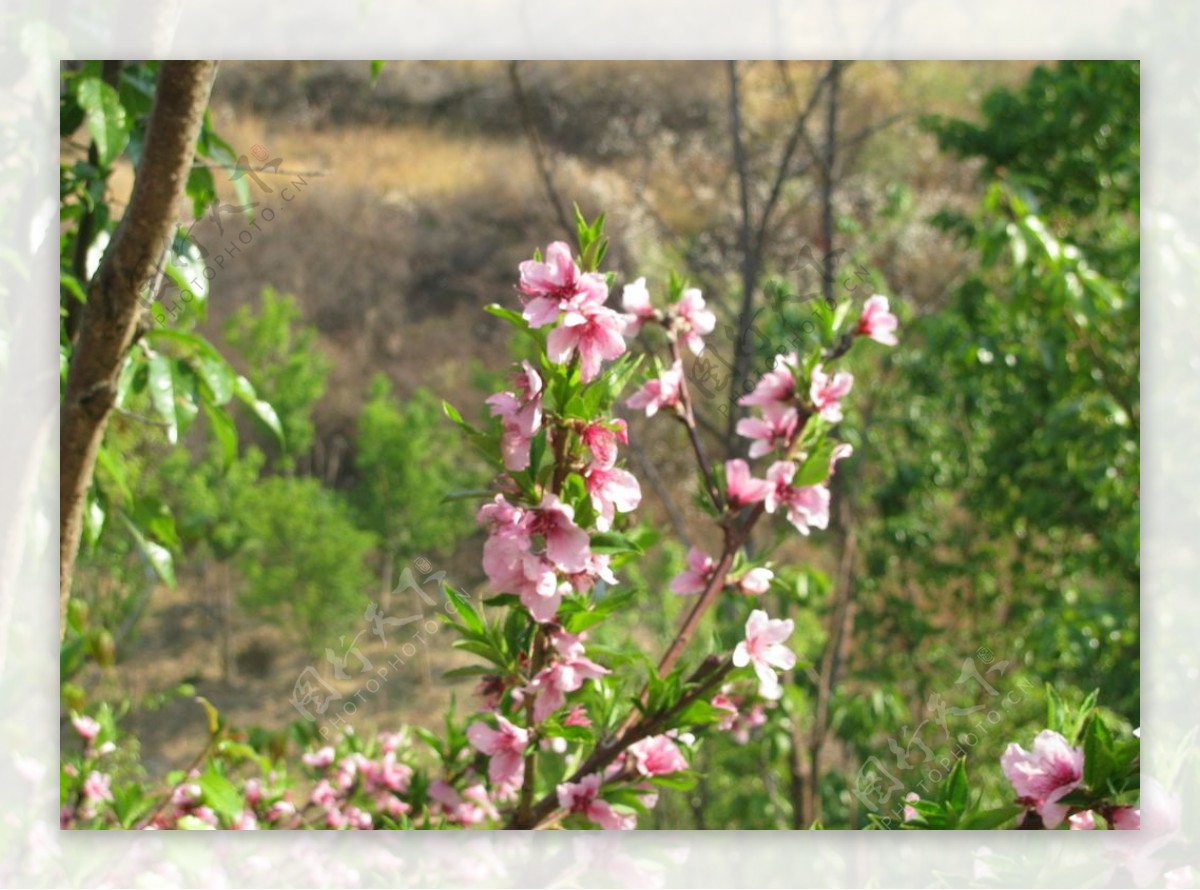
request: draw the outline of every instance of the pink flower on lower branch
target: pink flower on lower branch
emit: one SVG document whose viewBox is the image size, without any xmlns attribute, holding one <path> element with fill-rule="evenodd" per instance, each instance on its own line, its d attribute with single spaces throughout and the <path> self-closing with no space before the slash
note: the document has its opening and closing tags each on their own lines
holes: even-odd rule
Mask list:
<svg viewBox="0 0 1200 890">
<path fill-rule="evenodd" d="M 585 425 L 580 433 L 580 438 L 592 454 L 594 466 L 607 469 L 614 467 L 617 457 L 619 444 L 629 444 L 627 423 L 621 419 L 616 419 L 608 423 L 594 422 Z"/>
<path fill-rule="evenodd" d="M 818 414 L 828 422 L 835 423 L 842 421 L 841 401 L 851 390 L 853 383 L 853 376 L 848 372 L 838 372 L 831 376 L 824 373 L 821 364 L 813 368 L 810 397 Z"/>
<path fill-rule="evenodd" d="M 788 519 L 801 534 L 808 535 L 810 527 L 827 528 L 829 520 L 830 492 L 825 486 L 792 486 L 797 466 L 789 461 L 777 461 L 767 471 L 767 480 L 772 486 L 764 501 L 766 512 L 773 513 L 781 507 L 786 509 Z"/>
<path fill-rule="evenodd" d="M 798 413 L 795 408 L 777 403 L 771 403 L 763 407 L 762 417 L 743 418 L 737 422 L 736 431 L 739 435 L 754 440 L 748 453 L 751 458 L 757 458 L 779 448 L 785 449 L 790 445 L 798 425 Z"/>
<path fill-rule="evenodd" d="M 536 695 L 533 714 L 535 722 L 541 722 L 565 704 L 565 695 L 577 691 L 589 679 L 597 679 L 609 673 L 609 670 L 588 659 L 584 653 L 583 636 L 559 631 L 552 635 L 551 643 L 559 658 L 538 673 L 525 691 Z"/>
<path fill-rule="evenodd" d="M 545 543 L 545 552 L 548 559 L 564 572 L 579 572 L 587 568 L 590 551 L 588 533 L 577 526 L 574 520 L 574 509 L 568 504 L 561 502 L 557 496 L 546 492 L 540 506 L 531 513 L 531 519 L 527 529 L 529 533 L 543 536 Z"/>
<path fill-rule="evenodd" d="M 730 506 L 739 507 L 759 502 L 764 499 L 771 488 L 771 484 L 765 480 L 757 479 L 753 477 L 745 460 L 739 459 L 727 460 L 725 465 L 726 487 L 726 496 Z"/>
<path fill-rule="evenodd" d="M 596 528 L 600 531 L 608 531 L 611 527 L 615 512 L 627 513 L 637 508 L 641 499 L 641 493 L 638 481 L 632 474 L 625 470 L 614 468 L 592 467 L 585 471 L 584 479 L 593 507 L 597 510 Z"/>
<path fill-rule="evenodd" d="M 636 337 L 643 324 L 655 320 L 659 315 L 651 305 L 649 293 L 646 287 L 645 278 L 642 277 L 624 286 L 622 293 L 622 307 L 626 314 L 626 325 L 624 331 L 626 337 Z"/>
<path fill-rule="evenodd" d="M 592 822 L 607 830 L 630 830 L 636 827 L 636 816 L 620 814 L 607 802 L 598 797 L 601 779 L 597 773 L 584 777 L 579 783 L 564 783 L 557 786 L 558 805 L 571 814 L 580 814 Z"/>
<path fill-rule="evenodd" d="M 602 361 L 616 359 L 627 350 L 623 334 L 626 321 L 625 316 L 599 304 L 588 302 L 566 313 L 560 326 L 551 331 L 547 339 L 546 350 L 549 360 L 559 364 L 566 364 L 575 353 L 579 354 L 581 381 L 586 383 L 598 378 Z"/>
<path fill-rule="evenodd" d="M 1112 812 L 1110 821 L 1114 830 L 1139 830 L 1141 827 L 1140 814 L 1140 809 L 1132 807 L 1117 807 Z"/>
<path fill-rule="evenodd" d="M 107 774 L 96 771 L 91 771 L 82 786 L 82 796 L 85 801 L 92 802 L 103 800 L 110 801 L 114 799 L 110 789 L 111 777 Z"/>
<path fill-rule="evenodd" d="M 703 551 L 693 546 L 689 550 L 687 558 L 688 568 L 673 578 L 669 586 L 670 591 L 679 595 L 693 595 L 701 593 L 710 581 L 715 567 L 715 562 L 712 557 Z"/>
<path fill-rule="evenodd" d="M 439 779 L 430 784 L 428 792 L 430 798 L 438 804 L 440 810 L 449 822 L 461 825 L 474 825 L 489 819 L 494 820 L 499 818 L 498 812 L 487 795 L 486 789 L 480 784 L 469 786 L 460 794 L 444 780 Z"/>
<path fill-rule="evenodd" d="M 752 665 L 759 679 L 759 694 L 766 699 L 778 699 L 782 693 L 775 669 L 788 670 L 795 666 L 795 654 L 782 643 L 793 633 L 794 623 L 791 619 L 783 620 L 770 619 L 765 611 L 755 609 L 748 618 L 745 628 L 745 640 L 737 645 L 732 656 L 733 666 L 740 667 Z"/>
<path fill-rule="evenodd" d="M 770 584 L 774 577 L 773 571 L 764 567 L 755 567 L 746 571 L 737 578 L 730 580 L 742 594 L 753 596 L 762 594 L 769 590 Z"/>
<path fill-rule="evenodd" d="M 652 417 L 662 408 L 674 407 L 679 404 L 683 375 L 682 365 L 680 361 L 675 361 L 670 368 L 665 370 L 656 378 L 649 380 L 632 396 L 626 402 L 627 407 L 635 410 L 644 409 L 647 417 Z"/>
<path fill-rule="evenodd" d="M 1068 820 L 1070 830 L 1096 830 L 1095 818 L 1093 811 L 1088 810 L 1071 815 Z"/>
<path fill-rule="evenodd" d="M 515 377 L 515 390 L 496 393 L 486 400 L 492 415 L 500 417 L 504 426 L 501 442 L 501 450 L 506 469 L 519 472 L 529 466 L 531 440 L 541 426 L 542 413 L 541 404 L 542 380 L 528 361 L 524 361 Z"/>
<path fill-rule="evenodd" d="M 738 404 L 745 406 L 765 406 L 790 402 L 796 392 L 795 368 L 799 362 L 794 352 L 789 354 L 776 356 L 774 369 L 766 373 L 760 378 L 752 392 L 739 398 Z"/>
<path fill-rule="evenodd" d="M 1084 753 L 1082 749 L 1071 747 L 1063 736 L 1051 730 L 1043 730 L 1035 739 L 1032 751 L 1027 751 L 1014 742 L 1010 744 L 1001 758 L 1002 769 L 1013 786 L 1020 802 L 1036 809 L 1046 827 L 1052 829 L 1058 826 L 1066 816 L 1069 808 L 1056 802 L 1080 785 L 1083 775 Z"/>
<path fill-rule="evenodd" d="M 72 724 L 75 730 L 85 742 L 91 743 L 98 735 L 100 731 L 100 725 L 97 721 L 90 717 L 85 715 L 76 715 L 71 718 Z"/>
<path fill-rule="evenodd" d="M 628 752 L 638 773 L 647 777 L 666 775 L 688 769 L 688 763 L 674 741 L 666 735 L 658 735 L 643 739 L 629 747 Z"/>
<path fill-rule="evenodd" d="M 467 739 L 474 748 L 490 757 L 488 774 L 490 780 L 500 794 L 514 790 L 521 785 L 524 777 L 524 750 L 528 744 L 529 734 L 527 730 L 514 725 L 502 716 L 496 715 L 498 729 L 493 729 L 483 722 L 475 722 L 467 730 Z"/>
<path fill-rule="evenodd" d="M 715 314 L 707 308 L 700 290 L 691 287 L 683 291 L 680 299 L 671 310 L 672 320 L 669 328 L 694 355 L 700 355 L 705 347 L 703 338 L 714 330 L 716 322 Z"/>
<path fill-rule="evenodd" d="M 855 333 L 869 338 L 885 345 L 896 345 L 898 341 L 894 333 L 898 325 L 898 319 L 890 312 L 888 297 L 880 295 L 873 295 L 866 303 L 862 314 L 856 327 Z"/>
</svg>

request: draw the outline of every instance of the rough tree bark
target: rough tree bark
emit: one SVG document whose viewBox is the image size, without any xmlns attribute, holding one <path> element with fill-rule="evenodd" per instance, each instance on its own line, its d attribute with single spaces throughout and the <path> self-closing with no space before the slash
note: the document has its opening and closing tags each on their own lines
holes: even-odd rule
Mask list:
<svg viewBox="0 0 1200 890">
<path fill-rule="evenodd" d="M 60 475 L 60 637 L 65 633 L 67 604 L 81 533 L 83 512 L 105 426 L 115 400 L 117 378 L 143 315 L 142 293 L 153 293 L 162 255 L 171 242 L 177 222 L 177 206 L 182 198 L 215 73 L 216 61 L 166 61 L 161 66 L 154 103 L 129 205 L 87 290 L 88 298 L 81 317 L 61 408 Z"/>
</svg>

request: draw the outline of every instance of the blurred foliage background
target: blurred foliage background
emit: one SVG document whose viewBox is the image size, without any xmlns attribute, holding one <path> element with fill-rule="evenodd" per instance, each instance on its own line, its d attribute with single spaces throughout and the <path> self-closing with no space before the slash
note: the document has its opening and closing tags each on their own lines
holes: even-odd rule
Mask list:
<svg viewBox="0 0 1200 890">
<path fill-rule="evenodd" d="M 1046 683 L 1075 704 L 1094 688 L 1115 722 L 1139 725 L 1139 65 L 1135 62 L 1058 63 L 440 63 L 222 62 L 188 191 L 196 218 L 183 224 L 167 276 L 194 293 L 139 340 L 97 470 L 61 662 L 64 706 L 119 702 L 152 775 L 189 762 L 204 740 L 204 715 L 162 693 L 187 682 L 237 724 L 277 731 L 298 718 L 289 697 L 304 668 L 345 665 L 345 652 L 380 658 L 369 613 L 408 616 L 430 610 L 422 579 L 441 575 L 466 590 L 482 585 L 472 501 L 443 495 L 482 487 L 486 471 L 442 415 L 439 399 L 481 408 L 516 348 L 482 305 L 512 300 L 516 263 L 567 232 L 569 202 L 609 215 L 610 266 L 663 292 L 673 269 L 701 288 L 721 319 L 703 360 L 690 368 L 712 454 L 736 454 L 729 399 L 736 395 L 738 326 L 750 318 L 746 372 L 761 371 L 806 328 L 809 301 L 823 294 L 890 294 L 902 321 L 900 347 L 852 357 L 858 382 L 841 435 L 857 449 L 836 475 L 831 530 L 806 539 L 760 534 L 753 546 L 776 564 L 771 614 L 795 618 L 801 667 L 748 746 L 727 735 L 704 746 L 697 789 L 664 798 L 652 827 L 860 827 L 945 778 L 943 760 L 967 753 L 975 781 L 1004 798 L 998 754 L 1044 727 Z M 155 63 L 64 64 L 62 138 L 64 362 L 78 293 L 127 200 L 155 77 Z M 658 651 L 680 606 L 665 590 L 687 547 L 715 535 L 692 500 L 700 493 L 673 426 L 631 417 L 631 467 L 644 485 L 643 516 L 662 540 L 623 580 L 637 590 L 637 608 L 613 631 Z M 468 700 L 470 686 L 440 676 L 461 658 L 436 638 L 357 713 L 362 729 L 438 725 L 452 694 Z"/>
</svg>

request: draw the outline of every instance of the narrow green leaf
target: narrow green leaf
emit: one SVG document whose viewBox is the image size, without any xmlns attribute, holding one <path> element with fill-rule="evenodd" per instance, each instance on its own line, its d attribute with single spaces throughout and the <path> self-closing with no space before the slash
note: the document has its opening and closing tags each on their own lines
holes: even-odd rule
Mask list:
<svg viewBox="0 0 1200 890">
<path fill-rule="evenodd" d="M 117 91 L 98 78 L 87 78 L 79 82 L 76 93 L 77 102 L 84 109 L 86 122 L 90 136 L 97 149 L 100 165 L 107 168 L 120 154 L 128 143 L 129 135 L 125 111 L 120 102 Z"/>
<path fill-rule="evenodd" d="M 215 438 L 221 449 L 222 459 L 222 468 L 227 469 L 236 460 L 238 452 L 238 437 L 236 425 L 226 410 L 207 401 L 203 401 L 202 405 Z"/>
<path fill-rule="evenodd" d="M 175 402 L 171 360 L 169 356 L 156 352 L 149 359 L 148 366 L 150 399 L 156 411 L 166 425 L 166 434 L 170 444 L 176 444 L 178 440 L 178 423 Z"/>
</svg>

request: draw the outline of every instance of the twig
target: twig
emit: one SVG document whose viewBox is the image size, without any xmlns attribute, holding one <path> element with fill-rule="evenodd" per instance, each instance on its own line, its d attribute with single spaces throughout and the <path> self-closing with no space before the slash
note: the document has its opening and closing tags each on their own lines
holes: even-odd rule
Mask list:
<svg viewBox="0 0 1200 890">
<path fill-rule="evenodd" d="M 519 114 L 534 157 L 535 163 L 548 199 L 551 204 L 558 222 L 568 239 L 574 242 L 577 234 L 574 226 L 569 219 L 556 187 L 551 169 L 533 120 L 526 94 L 523 87 L 518 68 L 518 61 L 514 60 L 509 63 L 508 72 Z"/>
</svg>

